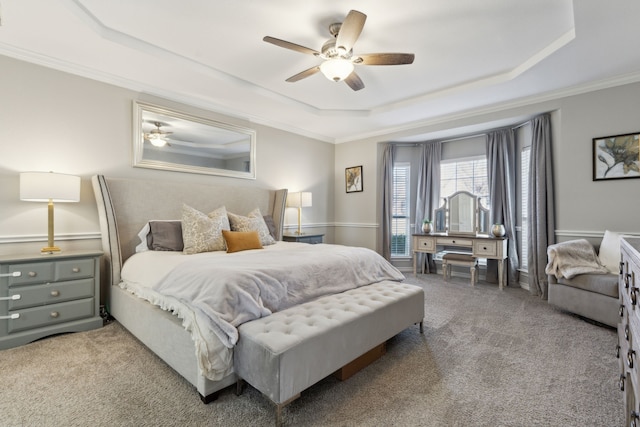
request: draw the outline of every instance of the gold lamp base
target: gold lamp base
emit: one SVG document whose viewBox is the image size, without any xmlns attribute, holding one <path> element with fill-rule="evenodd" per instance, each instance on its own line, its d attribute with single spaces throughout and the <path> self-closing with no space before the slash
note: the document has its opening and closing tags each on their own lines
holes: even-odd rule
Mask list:
<svg viewBox="0 0 640 427">
<path fill-rule="evenodd" d="M 60 248 L 54 245 L 54 205 L 52 200 L 49 200 L 48 209 L 48 246 L 41 249 L 41 254 L 52 254 L 61 252 Z"/>
<path fill-rule="evenodd" d="M 61 250 L 59 247 L 55 246 L 50 246 L 52 247 L 45 247 L 41 249 L 41 254 L 52 254 L 61 252 Z"/>
</svg>

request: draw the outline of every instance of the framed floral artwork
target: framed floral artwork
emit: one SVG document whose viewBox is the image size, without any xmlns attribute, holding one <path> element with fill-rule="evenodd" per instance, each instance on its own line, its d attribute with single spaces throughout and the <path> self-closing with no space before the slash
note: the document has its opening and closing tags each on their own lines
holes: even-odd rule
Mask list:
<svg viewBox="0 0 640 427">
<path fill-rule="evenodd" d="M 349 167 L 345 169 L 345 175 L 346 193 L 359 192 L 363 192 L 362 173 L 362 166 L 356 166 L 354 167 Z"/>
<path fill-rule="evenodd" d="M 635 178 L 640 178 L 640 132 L 636 133 L 617 135 L 597 138 L 593 138 L 593 181 L 616 179 Z"/>
</svg>

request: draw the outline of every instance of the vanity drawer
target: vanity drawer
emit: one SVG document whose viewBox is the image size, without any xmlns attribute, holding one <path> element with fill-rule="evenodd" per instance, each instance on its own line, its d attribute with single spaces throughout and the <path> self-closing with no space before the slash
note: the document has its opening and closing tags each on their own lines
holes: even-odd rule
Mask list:
<svg viewBox="0 0 640 427">
<path fill-rule="evenodd" d="M 85 299 L 54 304 L 40 307 L 16 310 L 8 314 L 20 314 L 17 319 L 7 320 L 8 324 L 8 333 L 13 333 L 24 330 L 66 322 L 78 319 L 87 318 L 94 315 L 94 298 Z"/>
<path fill-rule="evenodd" d="M 448 245 L 453 245 L 461 247 L 467 247 L 471 248 L 473 245 L 473 240 L 464 238 L 452 237 L 439 237 L 436 244 L 445 246 Z"/>
<path fill-rule="evenodd" d="M 489 257 L 496 257 L 498 254 L 498 245 L 497 241 L 474 241 L 473 252 L 475 256 L 480 257 L 486 256 Z"/>
<path fill-rule="evenodd" d="M 78 279 L 83 278 L 89 278 L 93 277 L 95 268 L 94 267 L 94 259 L 74 259 L 76 260 L 61 261 L 56 263 L 55 268 L 55 281 Z"/>
<path fill-rule="evenodd" d="M 416 237 L 414 244 L 414 250 L 419 251 L 435 252 L 436 246 L 436 239 L 432 237 Z"/>
<path fill-rule="evenodd" d="M 39 306 L 78 299 L 90 298 L 94 296 L 94 282 L 92 278 L 73 281 L 51 283 L 15 288 L 10 290 L 9 296 L 20 295 L 20 300 L 9 300 L 9 310 L 14 310 L 27 307 Z"/>
<path fill-rule="evenodd" d="M 41 283 L 55 280 L 54 279 L 54 262 L 38 262 L 36 263 L 28 263 L 12 264 L 8 266 L 9 273 L 20 272 L 20 276 L 16 277 L 9 277 L 9 286 Z"/>
</svg>

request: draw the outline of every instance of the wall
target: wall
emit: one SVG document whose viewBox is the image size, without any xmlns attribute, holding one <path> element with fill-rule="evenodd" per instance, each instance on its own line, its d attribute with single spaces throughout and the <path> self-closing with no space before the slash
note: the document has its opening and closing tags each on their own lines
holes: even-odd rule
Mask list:
<svg viewBox="0 0 640 427">
<path fill-rule="evenodd" d="M 512 119 L 513 123 L 543 112 L 551 112 L 556 206 L 556 233 L 559 241 L 582 237 L 586 237 L 597 243 L 606 229 L 631 233 L 640 233 L 640 221 L 636 218 L 640 208 L 640 179 L 592 182 L 592 138 L 640 131 L 640 83 L 634 83 L 497 111 L 456 120 L 444 121 L 415 130 L 414 134 L 425 134 L 425 140 L 429 140 L 429 134 L 464 135 L 467 129 L 485 124 L 491 129 L 491 123 Z M 350 225 L 350 232 L 335 236 L 338 242 L 356 240 L 370 247 L 379 249 L 378 227 L 380 203 L 378 199 L 380 152 L 379 146 L 383 142 L 408 136 L 404 133 L 340 144 L 336 146 L 336 224 Z M 343 181 L 344 167 L 364 163 L 364 192 L 356 195 L 340 191 Z"/>
<path fill-rule="evenodd" d="M 46 204 L 19 201 L 19 173 L 26 171 L 51 171 L 79 175 L 82 179 L 81 202 L 76 204 L 55 204 L 55 226 L 56 242 L 62 249 L 100 249 L 98 217 L 89 177 L 95 174 L 156 180 L 217 183 L 241 186 L 256 186 L 268 188 L 288 188 L 292 191 L 312 191 L 313 207 L 303 209 L 303 221 L 306 231 L 326 232 L 328 242 L 332 239 L 333 210 L 334 145 L 296 135 L 221 114 L 189 107 L 99 82 L 0 56 L 0 91 L 2 98 L 0 105 L 0 254 L 35 253 L 46 244 L 47 222 Z M 253 128 L 257 133 L 257 180 L 248 180 L 136 168 L 131 167 L 133 100 L 145 101 L 212 119 Z M 296 211 L 289 209 L 286 214 L 286 222 L 293 230 L 297 225 Z"/>
</svg>

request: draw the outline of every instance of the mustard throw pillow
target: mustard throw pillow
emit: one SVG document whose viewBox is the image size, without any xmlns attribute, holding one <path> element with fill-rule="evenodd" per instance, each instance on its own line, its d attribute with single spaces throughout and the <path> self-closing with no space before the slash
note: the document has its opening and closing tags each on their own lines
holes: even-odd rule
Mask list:
<svg viewBox="0 0 640 427">
<path fill-rule="evenodd" d="M 253 249 L 261 249 L 263 248 L 260 242 L 259 235 L 256 231 L 243 232 L 222 230 L 222 234 L 225 240 L 227 249 L 227 253 L 235 252 Z"/>
</svg>

